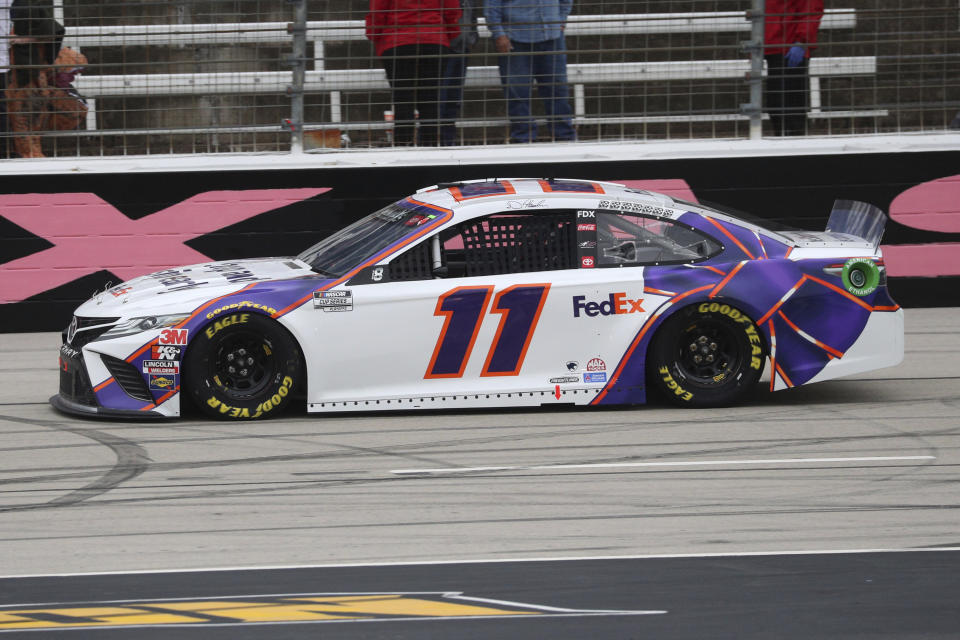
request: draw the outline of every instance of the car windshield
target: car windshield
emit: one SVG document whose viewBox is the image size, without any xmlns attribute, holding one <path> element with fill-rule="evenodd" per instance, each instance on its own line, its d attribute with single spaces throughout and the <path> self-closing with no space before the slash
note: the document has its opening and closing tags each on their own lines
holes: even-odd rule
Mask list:
<svg viewBox="0 0 960 640">
<path fill-rule="evenodd" d="M 358 221 L 326 238 L 298 255 L 299 259 L 309 264 L 314 271 L 330 277 L 339 277 L 397 241 L 416 231 L 418 227 L 434 219 L 436 215 L 425 213 L 415 204 L 404 200 L 392 204 Z"/>
</svg>

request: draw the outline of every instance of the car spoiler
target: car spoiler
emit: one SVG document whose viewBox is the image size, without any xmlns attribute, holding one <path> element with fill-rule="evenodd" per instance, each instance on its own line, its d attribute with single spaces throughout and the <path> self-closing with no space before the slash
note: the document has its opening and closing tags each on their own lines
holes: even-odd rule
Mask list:
<svg viewBox="0 0 960 640">
<path fill-rule="evenodd" d="M 886 225 L 887 216 L 880 208 L 867 203 L 850 200 L 835 200 L 826 228 L 827 232 L 839 233 L 852 235 L 862 239 L 872 245 L 874 252 L 878 248 Z"/>
</svg>

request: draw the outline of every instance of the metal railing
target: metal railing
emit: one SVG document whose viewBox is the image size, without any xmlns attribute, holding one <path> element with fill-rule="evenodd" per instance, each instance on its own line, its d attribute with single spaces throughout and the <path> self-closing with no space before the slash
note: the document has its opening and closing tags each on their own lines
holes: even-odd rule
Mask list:
<svg viewBox="0 0 960 640">
<path fill-rule="evenodd" d="M 33 136 L 46 156 L 94 156 L 169 153 L 252 152 L 393 147 L 397 105 L 382 63 L 364 33 L 366 8 L 335 0 L 316 10 L 305 0 L 139 2 L 58 3 L 50 15 L 65 26 L 63 45 L 83 53 L 88 63 L 72 84 L 87 100 L 78 129 L 58 129 L 39 116 L 50 108 L 42 95 L 15 103 L 9 87 L 6 94 L 12 117 L 4 141 Z M 742 139 L 773 135 L 763 89 L 771 74 L 764 66 L 763 32 L 765 17 L 763 0 L 658 2 L 652 1 L 577 3 L 565 26 L 569 115 L 580 142 L 709 138 Z M 960 109 L 960 10 L 951 0 L 919 0 L 906 6 L 897 0 L 851 0 L 824 13 L 809 64 L 805 135 L 825 136 L 948 130 Z M 461 109 L 454 122 L 456 145 L 502 144 L 510 137 L 510 121 L 493 40 L 481 17 L 478 42 L 468 54 Z M 20 69 L 41 75 L 50 66 L 17 64 L 16 49 L 7 78 Z M 535 98 L 532 116 L 542 122 L 548 116 Z M 424 118 L 415 125 L 421 129 L 437 124 Z M 442 78 L 423 78 L 421 85 L 436 85 Z"/>
</svg>

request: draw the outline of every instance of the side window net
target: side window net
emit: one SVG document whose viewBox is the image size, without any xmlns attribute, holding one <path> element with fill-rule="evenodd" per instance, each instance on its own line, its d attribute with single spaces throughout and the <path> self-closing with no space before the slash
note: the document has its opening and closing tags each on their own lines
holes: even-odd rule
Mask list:
<svg viewBox="0 0 960 640">
<path fill-rule="evenodd" d="M 567 269 L 576 268 L 576 232 L 572 217 L 568 211 L 544 215 L 500 214 L 462 224 L 458 228 L 462 240 L 463 264 L 466 276 L 476 276 Z"/>
<path fill-rule="evenodd" d="M 389 264 L 389 278 L 393 281 L 425 280 L 433 278 L 433 261 L 431 243 L 428 239 L 400 255 Z M 443 251 L 441 248 L 441 256 Z"/>
</svg>

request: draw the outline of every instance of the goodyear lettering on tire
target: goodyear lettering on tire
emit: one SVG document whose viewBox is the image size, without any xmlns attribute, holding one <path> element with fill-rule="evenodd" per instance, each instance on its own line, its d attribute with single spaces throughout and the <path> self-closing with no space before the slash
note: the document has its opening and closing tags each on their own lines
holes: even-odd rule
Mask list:
<svg viewBox="0 0 960 640">
<path fill-rule="evenodd" d="M 744 326 L 744 330 L 751 347 L 751 358 L 750 367 L 758 371 L 762 366 L 762 356 L 763 352 L 761 339 L 755 324 L 749 317 L 730 305 L 714 302 L 703 302 L 698 308 L 699 313 L 718 313 L 727 317 Z"/>
<path fill-rule="evenodd" d="M 293 385 L 293 379 L 289 376 L 285 376 L 278 390 L 268 399 L 258 404 L 252 413 L 247 407 L 235 407 L 223 402 L 214 396 L 210 396 L 207 400 L 207 405 L 217 410 L 222 414 L 234 418 L 257 418 L 269 412 L 281 404 L 283 398 L 288 396 Z"/>
</svg>

